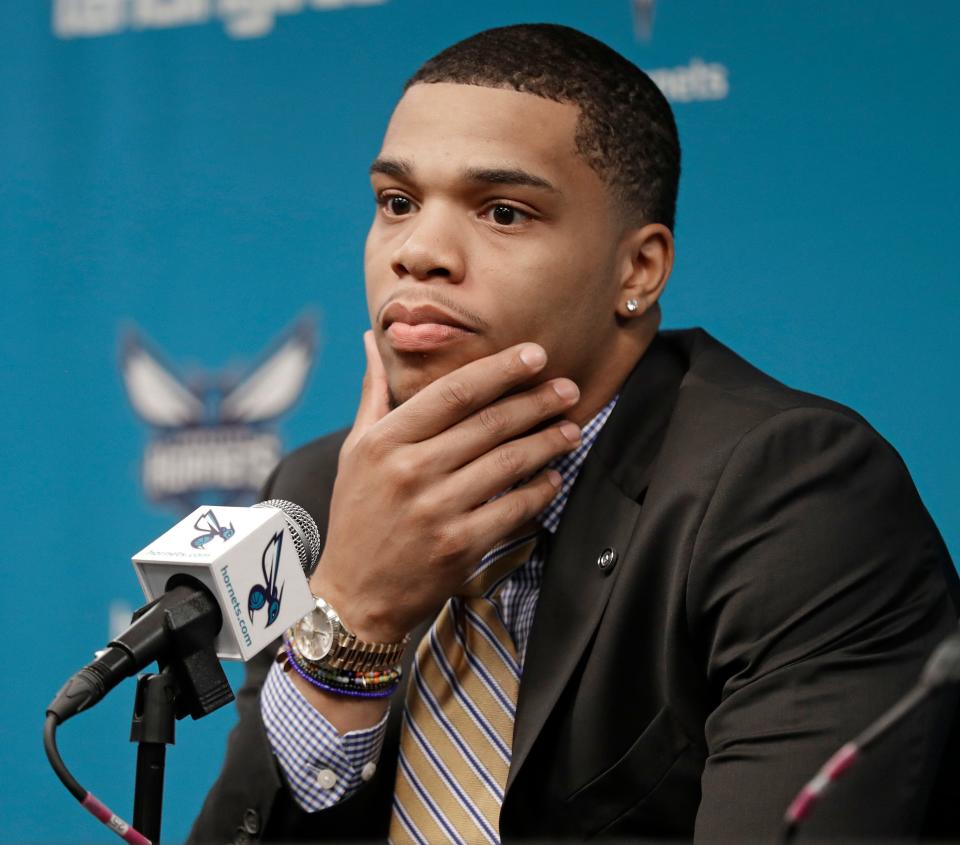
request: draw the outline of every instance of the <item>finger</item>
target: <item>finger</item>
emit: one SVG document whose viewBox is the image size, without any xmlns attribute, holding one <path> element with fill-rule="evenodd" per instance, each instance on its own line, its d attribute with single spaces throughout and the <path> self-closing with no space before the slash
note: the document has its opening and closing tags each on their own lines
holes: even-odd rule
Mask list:
<svg viewBox="0 0 960 845">
<path fill-rule="evenodd" d="M 435 380 L 398 408 L 388 422 L 389 433 L 396 441 L 410 443 L 423 441 L 447 429 L 476 411 L 500 398 L 504 393 L 530 379 L 546 365 L 546 354 L 540 345 L 525 342 L 471 362 Z"/>
<path fill-rule="evenodd" d="M 480 554 L 489 549 L 496 543 L 514 532 L 542 512 L 558 494 L 563 479 L 555 469 L 547 469 L 537 474 L 533 479 L 504 495 L 486 503 L 463 517 L 458 530 L 471 539 L 471 545 L 482 550 Z"/>
<path fill-rule="evenodd" d="M 361 397 L 354 423 L 354 430 L 360 436 L 390 412 L 388 384 L 386 374 L 372 331 L 368 330 L 364 333 L 363 338 L 367 365 L 362 384 Z"/>
<path fill-rule="evenodd" d="M 461 511 L 472 510 L 492 497 L 529 478 L 553 459 L 569 452 L 579 445 L 581 432 L 579 426 L 570 421 L 564 421 L 536 433 L 501 444 L 464 467 L 444 481 L 440 494 L 446 502 Z"/>
<path fill-rule="evenodd" d="M 559 416 L 579 401 L 579 390 L 572 380 L 558 377 L 520 393 L 515 393 L 481 409 L 431 440 L 432 464 L 440 471 L 450 472 L 468 464 L 501 444 L 525 434 L 546 421 Z"/>
<path fill-rule="evenodd" d="M 363 336 L 363 340 L 367 364 L 362 383 L 360 400 L 352 429 L 342 444 L 339 455 L 340 463 L 349 455 L 366 432 L 389 412 L 389 394 L 385 371 L 371 331 L 367 330 Z"/>
</svg>

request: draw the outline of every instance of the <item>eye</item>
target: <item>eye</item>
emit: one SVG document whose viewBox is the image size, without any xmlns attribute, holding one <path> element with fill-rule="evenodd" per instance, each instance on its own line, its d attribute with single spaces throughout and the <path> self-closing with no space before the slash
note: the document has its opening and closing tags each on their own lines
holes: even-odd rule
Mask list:
<svg viewBox="0 0 960 845">
<path fill-rule="evenodd" d="M 530 221 L 533 216 L 511 205 L 503 203 L 497 203 L 487 208 L 485 213 L 493 222 L 501 226 L 513 226 Z"/>
<path fill-rule="evenodd" d="M 387 216 L 394 217 L 405 216 L 409 214 L 414 210 L 415 206 L 412 200 L 405 196 L 397 194 L 384 194 L 377 197 L 377 202 Z"/>
</svg>

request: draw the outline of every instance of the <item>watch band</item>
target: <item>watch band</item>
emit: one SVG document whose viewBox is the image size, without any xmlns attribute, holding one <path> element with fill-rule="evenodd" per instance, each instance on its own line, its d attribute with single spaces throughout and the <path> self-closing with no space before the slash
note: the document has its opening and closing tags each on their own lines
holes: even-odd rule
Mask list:
<svg viewBox="0 0 960 845">
<path fill-rule="evenodd" d="M 395 667 L 399 662 L 410 639 L 409 635 L 399 642 L 389 643 L 369 642 L 361 640 L 345 626 L 334 608 L 322 598 L 316 596 L 316 609 L 290 628 L 289 635 L 294 644 L 299 644 L 300 624 L 314 614 L 322 614 L 332 629 L 332 641 L 328 652 L 317 659 L 307 658 L 302 648 L 298 649 L 304 662 L 320 668 L 362 673 Z"/>
<path fill-rule="evenodd" d="M 321 662 L 326 667 L 357 672 L 366 672 L 391 667 L 398 664 L 410 639 L 408 634 L 401 642 L 390 643 L 368 642 L 360 640 L 343 626 L 341 636 L 335 640 L 332 650 Z"/>
</svg>

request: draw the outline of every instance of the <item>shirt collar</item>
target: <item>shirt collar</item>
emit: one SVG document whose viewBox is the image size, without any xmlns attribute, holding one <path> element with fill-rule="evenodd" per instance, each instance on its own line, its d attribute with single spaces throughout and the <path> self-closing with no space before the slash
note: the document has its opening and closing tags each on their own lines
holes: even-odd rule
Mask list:
<svg viewBox="0 0 960 845">
<path fill-rule="evenodd" d="M 537 517 L 542 527 L 552 534 L 556 532 L 571 491 L 586 457 L 615 406 L 620 394 L 616 394 L 592 419 L 583 426 L 580 445 L 574 450 L 551 461 L 547 466 L 558 471 L 561 476 L 561 483 L 558 493 L 551 502 Z"/>
</svg>

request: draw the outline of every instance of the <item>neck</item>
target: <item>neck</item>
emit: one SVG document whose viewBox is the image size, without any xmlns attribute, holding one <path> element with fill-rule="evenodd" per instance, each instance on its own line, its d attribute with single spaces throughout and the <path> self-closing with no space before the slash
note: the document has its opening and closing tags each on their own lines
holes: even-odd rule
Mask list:
<svg viewBox="0 0 960 845">
<path fill-rule="evenodd" d="M 618 392 L 629 375 L 654 340 L 659 329 L 661 318 L 660 305 L 655 305 L 642 315 L 620 323 L 617 330 L 618 334 L 612 351 L 605 353 L 604 358 L 594 368 L 594 375 L 588 382 L 580 385 L 582 398 L 565 416 L 582 427 L 594 417 Z"/>
</svg>

